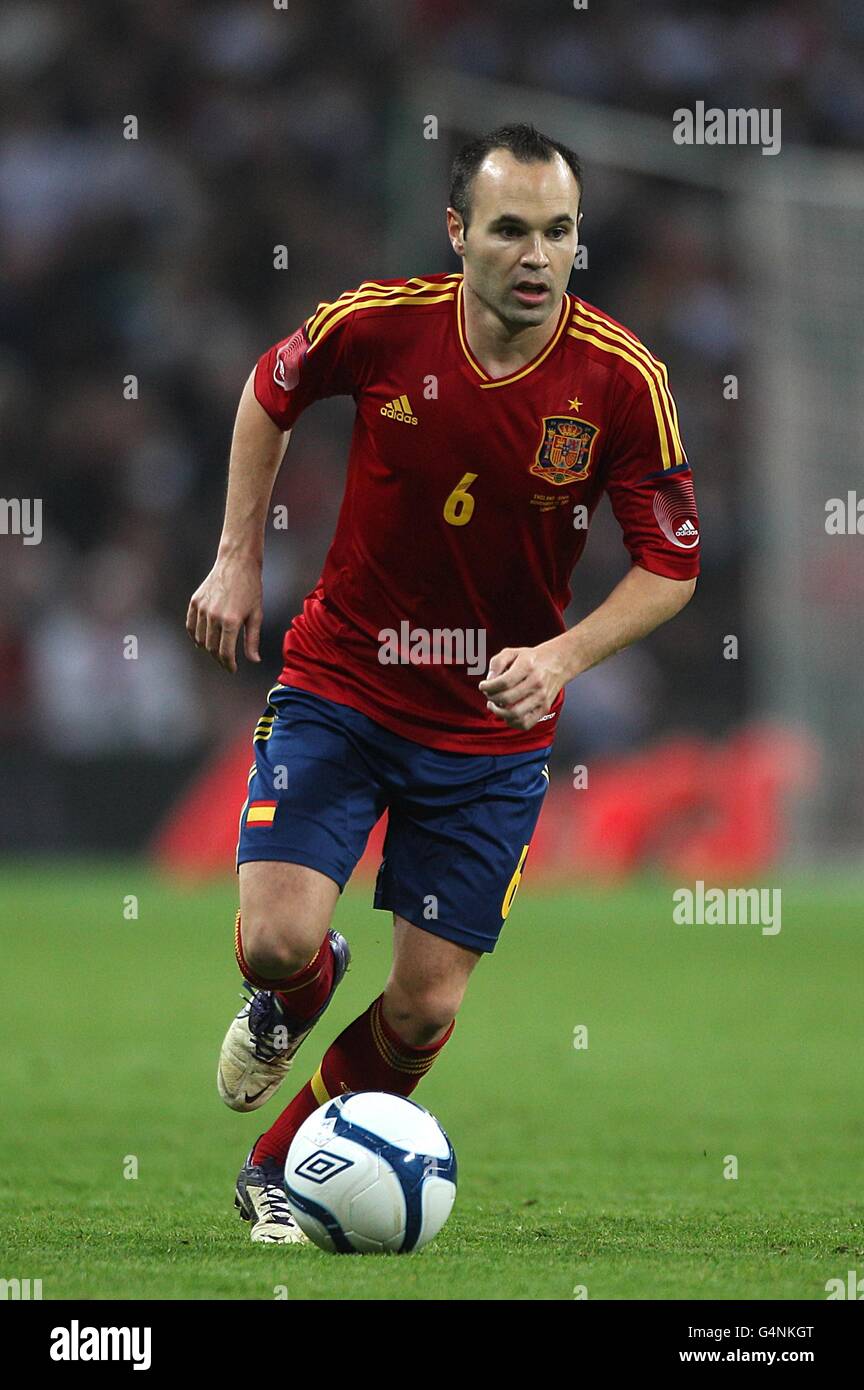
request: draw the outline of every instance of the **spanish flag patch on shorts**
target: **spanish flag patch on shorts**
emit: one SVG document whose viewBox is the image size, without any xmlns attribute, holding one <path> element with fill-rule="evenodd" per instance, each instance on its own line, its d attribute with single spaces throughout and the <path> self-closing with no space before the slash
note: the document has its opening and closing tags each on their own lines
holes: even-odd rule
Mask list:
<svg viewBox="0 0 864 1390">
<path fill-rule="evenodd" d="M 256 825 L 266 827 L 272 826 L 277 805 L 277 801 L 254 801 L 249 804 L 246 817 L 247 826 Z"/>
</svg>

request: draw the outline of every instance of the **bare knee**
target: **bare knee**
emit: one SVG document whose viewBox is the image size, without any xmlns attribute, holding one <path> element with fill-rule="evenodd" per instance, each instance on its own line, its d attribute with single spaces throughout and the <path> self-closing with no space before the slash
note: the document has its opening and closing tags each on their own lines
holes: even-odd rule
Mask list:
<svg viewBox="0 0 864 1390">
<path fill-rule="evenodd" d="M 265 979 L 278 979 L 295 974 L 312 960 L 324 939 L 338 895 L 338 885 L 316 871 L 282 863 L 257 862 L 241 865 L 240 878 L 241 939 L 244 957 L 251 970 Z"/>
<path fill-rule="evenodd" d="M 385 1019 L 403 1040 L 414 1046 L 422 1047 L 439 1040 L 455 1018 L 461 1003 L 464 990 L 437 986 L 433 988 L 421 987 L 407 991 L 391 980 L 385 989 L 382 1002 Z"/>
<path fill-rule="evenodd" d="M 404 1041 L 418 1047 L 426 1046 L 440 1040 L 453 1021 L 461 1005 L 470 976 L 483 953 L 425 932 L 394 913 L 394 960 L 382 1000 L 384 1018 Z"/>
<path fill-rule="evenodd" d="M 285 915 L 264 912 L 260 914 L 253 910 L 241 914 L 241 937 L 244 958 L 252 970 L 265 980 L 280 979 L 295 974 L 311 961 L 323 940 L 324 932 L 298 931 L 290 916 L 290 909 Z"/>
</svg>

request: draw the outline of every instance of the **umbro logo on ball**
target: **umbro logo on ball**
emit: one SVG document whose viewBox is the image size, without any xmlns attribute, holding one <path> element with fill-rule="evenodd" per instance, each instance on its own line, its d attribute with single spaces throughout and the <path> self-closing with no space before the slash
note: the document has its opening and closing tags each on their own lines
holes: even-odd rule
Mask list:
<svg viewBox="0 0 864 1390">
<path fill-rule="evenodd" d="M 299 1176 L 313 1182 L 321 1184 L 350 1167 L 354 1166 L 353 1161 L 338 1155 L 330 1154 L 325 1150 L 319 1149 L 305 1159 L 295 1170 L 295 1176 Z"/>
</svg>

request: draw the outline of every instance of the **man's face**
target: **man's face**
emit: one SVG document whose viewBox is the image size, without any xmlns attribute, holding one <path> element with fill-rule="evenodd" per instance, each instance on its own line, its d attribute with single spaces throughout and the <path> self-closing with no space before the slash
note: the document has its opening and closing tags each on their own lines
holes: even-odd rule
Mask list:
<svg viewBox="0 0 864 1390">
<path fill-rule="evenodd" d="M 498 149 L 485 158 L 471 184 L 468 232 L 464 232 L 461 218 L 452 208 L 448 208 L 448 229 L 455 252 L 463 256 L 465 283 L 501 320 L 515 330 L 542 324 L 560 306 L 578 246 L 579 188 L 569 166 L 557 153 L 550 162 L 520 163 L 508 150 Z"/>
</svg>

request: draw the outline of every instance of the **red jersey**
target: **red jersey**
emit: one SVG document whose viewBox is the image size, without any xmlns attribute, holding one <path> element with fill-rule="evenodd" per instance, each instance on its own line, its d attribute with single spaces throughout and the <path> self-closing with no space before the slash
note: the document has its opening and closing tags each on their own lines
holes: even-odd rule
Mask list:
<svg viewBox="0 0 864 1390">
<path fill-rule="evenodd" d="M 571 294 L 564 295 L 553 337 L 534 359 L 505 378 L 491 379 L 471 353 L 465 331 L 461 273 L 366 283 L 317 309 L 294 334 L 263 354 L 255 373 L 255 396 L 276 424 L 287 431 L 312 401 L 341 393 L 354 397 L 356 409 L 344 497 L 322 575 L 286 634 L 281 681 L 353 707 L 399 735 L 439 749 L 485 754 L 520 753 L 551 744 L 563 698 L 529 732 L 510 728 L 489 711 L 478 687 L 493 656 L 505 647 L 534 646 L 565 632 L 563 613 L 571 598 L 569 579 L 585 545 L 588 521 L 606 491 L 633 563 L 660 575 L 684 580 L 697 575 L 699 534 L 693 487 L 665 369 L 628 329 Z"/>
</svg>

